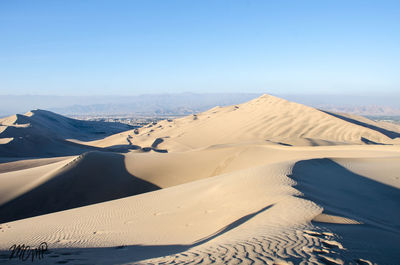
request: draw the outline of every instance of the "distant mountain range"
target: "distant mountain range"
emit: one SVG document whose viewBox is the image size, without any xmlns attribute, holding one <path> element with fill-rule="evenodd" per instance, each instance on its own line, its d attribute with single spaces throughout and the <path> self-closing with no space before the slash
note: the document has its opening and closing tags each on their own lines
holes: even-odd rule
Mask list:
<svg viewBox="0 0 400 265">
<path fill-rule="evenodd" d="M 65 115 L 114 115 L 127 114 L 157 116 L 164 115 L 187 115 L 204 111 L 215 106 L 225 106 L 239 104 L 250 100 L 259 97 L 262 93 L 210 93 L 206 94 L 186 93 L 178 94 L 147 94 L 135 96 L 62 96 L 38 95 L 19 95 L 21 96 L 6 95 L 0 96 L 0 100 L 2 103 L 0 107 L 0 116 L 6 116 L 18 113 L 24 113 L 32 109 L 47 109 Z M 364 96 L 348 95 L 294 95 L 280 95 L 280 97 L 319 109 L 336 112 L 341 112 L 359 115 L 381 116 L 400 115 L 400 96 L 396 95 L 368 95 Z"/>
<path fill-rule="evenodd" d="M 52 111 L 66 115 L 93 114 L 97 115 L 128 114 L 157 115 L 187 115 L 203 111 L 216 106 L 224 106 L 237 104 L 256 98 L 260 94 L 200 94 L 184 93 L 182 94 L 144 95 L 134 97 L 130 97 L 122 102 L 114 102 L 101 104 L 81 105 L 74 105 L 61 108 L 51 108 Z"/>
<path fill-rule="evenodd" d="M 185 93 L 178 94 L 149 94 L 134 96 L 56 96 L 42 95 L 44 96 L 32 95 L 23 95 L 19 96 L 11 95 L 6 95 L 0 96 L 0 100 L 2 103 L 0 107 L 0 116 L 5 116 L 12 115 L 16 113 L 24 113 L 32 109 L 45 109 L 66 115 L 105 115 L 124 114 L 169 115 L 185 115 L 194 113 L 208 109 L 218 105 L 224 106 L 242 103 L 257 97 L 262 94 L 248 93 L 203 94 Z"/>
<path fill-rule="evenodd" d="M 400 115 L 400 108 L 396 108 L 384 106 L 368 105 L 370 106 L 341 106 L 327 105 L 323 105 L 318 108 L 325 110 L 335 112 L 340 112 L 358 115 L 367 116 L 396 116 Z"/>
</svg>

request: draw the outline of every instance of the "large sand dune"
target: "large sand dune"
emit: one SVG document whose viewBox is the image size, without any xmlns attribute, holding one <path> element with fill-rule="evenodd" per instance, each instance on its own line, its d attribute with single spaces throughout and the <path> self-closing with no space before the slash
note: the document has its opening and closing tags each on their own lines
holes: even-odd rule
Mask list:
<svg viewBox="0 0 400 265">
<path fill-rule="evenodd" d="M 93 140 L 100 139 L 113 134 L 130 129 L 131 127 L 123 124 L 88 121 L 84 121 L 72 119 L 48 111 L 40 110 L 35 110 L 22 115 L 18 114 L 7 118 L 0 119 L 0 157 L 42 157 L 61 156 L 79 154 L 86 151 L 93 150 L 99 150 L 96 147 L 72 142 L 67 139 L 72 139 L 88 141 Z"/>
<path fill-rule="evenodd" d="M 140 149 L 128 153 L 104 152 L 95 151 L 76 156 L 22 160 L 10 162 L 12 158 L 3 158 L 0 167 L 0 235 L 0 261 L 19 265 L 18 259 L 8 260 L 10 245 L 24 244 L 35 246 L 46 241 L 50 250 L 39 263 L 44 264 L 211 264 L 397 264 L 400 259 L 400 189 L 400 162 L 399 131 L 396 126 L 382 125 L 361 117 L 328 113 L 266 95 L 247 103 L 224 108 L 215 108 L 204 113 L 171 121 L 163 121 L 139 130 L 137 135 L 131 131 L 121 132 L 102 139 L 75 137 L 76 144 L 102 149 L 126 144 L 137 145 Z M 168 149 L 168 154 L 154 151 Z"/>
<path fill-rule="evenodd" d="M 393 131 L 379 127 L 372 121 L 359 121 L 336 114 L 324 112 L 313 108 L 268 95 L 264 95 L 252 101 L 234 106 L 224 107 L 217 107 L 203 113 L 175 120 L 171 122 L 163 121 L 155 125 L 149 126 L 140 130 L 140 135 L 133 139 L 134 143 L 140 145 L 150 145 L 157 137 L 165 140 L 160 146 L 169 150 L 184 151 L 217 144 L 235 143 L 249 141 L 267 141 L 290 145 L 326 145 L 380 143 L 385 144 L 398 143 L 400 138 L 400 128 L 391 128 Z"/>
</svg>

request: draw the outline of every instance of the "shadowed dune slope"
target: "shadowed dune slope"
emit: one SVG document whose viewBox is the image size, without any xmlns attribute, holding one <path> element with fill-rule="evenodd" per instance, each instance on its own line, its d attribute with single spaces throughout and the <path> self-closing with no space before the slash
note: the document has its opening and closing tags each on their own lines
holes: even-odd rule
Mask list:
<svg viewBox="0 0 400 265">
<path fill-rule="evenodd" d="M 365 118 L 358 118 L 358 117 L 354 115 L 350 115 L 334 113 L 326 111 L 323 111 L 326 113 L 335 117 L 354 124 L 367 128 L 374 130 L 383 134 L 392 139 L 399 138 L 400 136 L 400 130 L 399 132 L 397 128 L 391 130 L 384 128 L 379 124 L 373 121 L 369 120 Z M 393 127 L 395 126 L 394 124 Z"/>
<path fill-rule="evenodd" d="M 40 158 L 32 159 L 10 158 L 0 158 L 0 174 L 3 173 L 14 171 L 22 170 L 49 164 L 61 161 L 67 158 L 68 157 L 53 157 L 51 158 Z"/>
<path fill-rule="evenodd" d="M 159 186 L 168 188 L 86 206 L 1 224 L 0 251 L 6 251 L 13 244 L 23 243 L 34 246 L 47 241 L 53 253 L 40 262 L 44 264 L 65 263 L 66 259 L 62 253 L 66 253 L 71 263 L 82 260 L 98 264 L 133 263 L 145 264 L 204 263 L 222 264 L 231 262 L 251 264 L 357 264 L 357 259 L 370 260 L 379 264 L 397 264 L 396 248 L 398 231 L 398 190 L 393 187 L 399 184 L 399 180 L 390 176 L 392 186 L 382 184 L 388 182 L 378 172 L 392 163 L 396 164 L 400 156 L 397 146 L 362 145 L 354 146 L 292 147 L 277 145 L 238 145 L 220 145 L 190 152 L 161 154 L 157 153 L 118 154 L 93 152 L 57 169 L 48 181 L 5 205 L 0 211 L 7 216 L 17 216 L 16 208 L 40 211 L 44 209 L 53 211 L 61 209 L 56 205 L 71 207 L 80 206 L 82 201 L 89 203 L 114 198 L 108 192 L 118 189 L 117 195 L 128 185 L 126 180 L 137 176 Z M 375 235 L 364 243 L 358 239 L 369 233 Z M 374 163 L 377 170 L 370 172 L 363 166 Z M 180 184 L 173 175 L 188 182 Z M 158 185 L 156 181 L 164 178 L 170 179 Z M 366 169 L 367 179 L 359 173 Z M 348 231 L 342 227 L 354 226 Z M 394 235 L 387 241 L 390 232 Z M 45 166 L 53 167 L 54 163 Z"/>
<path fill-rule="evenodd" d="M 350 147 L 337 147 L 333 146 L 316 149 L 309 147 L 288 147 L 277 145 L 238 145 L 217 146 L 195 151 L 163 154 L 154 152 L 143 153 L 118 154 L 106 152 L 90 152 L 77 159 L 73 157 L 67 157 L 59 162 L 51 161 L 47 159 L 38 159 L 31 161 L 18 161 L 10 164 L 16 164 L 24 169 L 11 171 L 0 174 L 0 204 L 9 203 L 7 207 L 0 208 L 2 217 L 9 215 L 15 218 L 23 217 L 20 212 L 30 212 L 32 208 L 35 215 L 56 211 L 121 197 L 138 194 L 149 191 L 149 189 L 137 189 L 128 185 L 122 185 L 132 178 L 142 180 L 146 183 L 151 183 L 157 187 L 166 188 L 226 173 L 262 165 L 266 163 L 286 161 L 289 156 L 295 159 L 324 156 L 327 152 L 332 156 L 337 156 L 346 152 L 353 153 Z M 39 204 L 27 210 L 19 206 L 41 193 L 39 203 L 50 204 L 45 211 L 35 209 Z M 376 146 L 359 146 L 363 149 L 370 150 L 372 156 L 385 156 L 392 155 L 396 148 L 392 146 L 385 146 L 385 153 Z M 60 192 L 62 185 L 69 187 L 65 197 Z M 120 192 L 114 195 L 108 193 L 114 189 L 120 189 Z M 59 198 L 47 201 L 42 198 Z M 75 198 L 73 194 L 79 194 Z"/>
<path fill-rule="evenodd" d="M 60 138 L 67 139 L 69 138 L 81 140 L 92 140 L 101 139 L 107 136 L 133 128 L 131 126 L 115 122 L 109 122 L 87 121 L 73 119 L 45 110 L 33 110 L 23 115 L 19 114 L 6 118 L 0 119 L 0 124 L 3 126 L 8 126 L 16 128 L 32 128 L 43 130 L 40 132 L 50 135 L 57 136 Z M 1 136 L 15 137 L 16 136 L 7 134 L 7 129 L 1 133 Z"/>
<path fill-rule="evenodd" d="M 352 225 L 346 221 L 342 224 L 318 224 L 327 228 L 340 236 L 344 245 L 351 248 L 351 253 L 345 253 L 344 257 L 361 255 L 371 261 L 381 264 L 392 264 L 395 257 L 400 258 L 398 247 L 400 243 L 400 225 L 398 221 L 400 217 L 400 189 L 382 183 L 373 178 L 374 173 L 368 177 L 357 174 L 330 159 L 312 159 L 297 162 L 294 166 L 290 177 L 297 181 L 295 188 L 304 194 L 304 198 L 312 201 L 324 208 L 324 213 L 335 217 L 329 219 L 321 217 L 316 220 L 328 219 L 328 223 L 336 217 L 342 217 L 360 222 L 360 224 Z M 369 163 L 377 169 L 383 169 L 382 163 L 383 159 L 369 159 Z M 350 159 L 340 158 L 340 162 L 348 165 L 351 169 L 353 163 L 359 164 L 358 159 Z M 400 159 L 396 157 L 396 161 L 391 161 L 399 163 Z M 392 169 L 397 167 L 393 164 Z"/>
<path fill-rule="evenodd" d="M 2 224 L 0 250 L 7 250 L 11 244 L 22 242 L 33 246 L 47 241 L 56 257 L 43 259 L 43 264 L 63 263 L 66 259 L 62 253 L 72 253 L 67 256 L 75 261 L 85 259 L 96 264 L 130 263 L 149 264 L 172 264 L 177 263 L 198 264 L 220 264 L 232 262 L 250 264 L 363 264 L 357 261 L 366 260 L 380 264 L 396 264 L 398 255 L 396 251 L 398 240 L 398 213 L 399 189 L 392 187 L 399 184 L 399 180 L 391 186 L 384 184 L 377 171 L 390 164 L 381 165 L 383 160 L 398 161 L 400 152 L 396 146 L 331 146 L 323 147 L 245 146 L 223 148 L 215 153 L 215 148 L 193 151 L 199 152 L 199 156 L 213 156 L 204 160 L 204 166 L 209 167 L 208 172 L 199 172 L 204 178 L 217 164 L 224 173 L 155 191 L 101 203 Z M 179 162 L 187 164 L 178 154 L 165 154 L 168 158 L 162 163 L 161 158 L 163 154 L 154 153 L 161 165 L 152 169 L 147 164 L 143 172 L 153 170 L 168 171 L 168 161 L 177 160 L 167 175 L 171 176 L 174 167 L 178 176 L 189 174 L 188 167 L 179 169 Z M 365 163 L 374 164 L 377 169 L 366 177 L 352 171 L 362 172 Z M 109 154 L 93 153 L 95 159 L 104 164 L 113 159 Z M 150 158 L 152 153 L 133 155 L 127 160 L 138 159 L 136 167 L 146 162 L 138 157 Z M 218 158 L 226 157 L 227 161 L 218 162 Z M 233 159 L 225 156 L 228 152 L 234 155 Z M 194 153 L 187 160 L 196 160 Z M 368 233 L 375 236 L 368 239 Z M 92 181 L 99 178 L 92 176 Z M 106 158 L 102 160 L 98 156 Z"/>
<path fill-rule="evenodd" d="M 400 189 L 387 185 L 352 172 L 346 168 L 332 160 L 326 159 L 320 159 L 304 160 L 296 163 L 293 168 L 291 177 L 298 182 L 295 187 L 303 193 L 305 197 L 324 207 L 325 211 L 331 214 L 348 217 L 372 225 L 394 229 L 400 229 L 399 223 L 393 227 L 393 220 L 400 220 Z M 358 207 L 365 204 L 369 207 Z M 353 164 L 350 160 L 349 165 Z M 400 162 L 398 158 L 396 162 Z"/>
<path fill-rule="evenodd" d="M 0 143 L 0 157 L 43 157 L 77 155 L 89 150 L 99 150 L 99 148 L 79 143 L 68 142 L 67 139 L 75 139 L 83 141 L 91 141 L 101 139 L 107 136 L 131 129 L 132 127 L 128 125 L 117 123 L 113 123 L 77 120 L 69 118 L 44 110 L 35 110 L 22 115 L 18 114 L 7 118 L 0 119 L 0 139 L 4 139 Z"/>
<path fill-rule="evenodd" d="M 43 184 L 8 202 L 0 206 L 0 222 L 14 220 L 78 207 L 134 195 L 159 189 L 159 187 L 146 181 L 137 178 L 126 171 L 124 161 L 123 155 L 113 153 L 93 152 L 89 152 L 84 154 L 57 171 Z"/>
<path fill-rule="evenodd" d="M 16 138 L 6 144 L 0 144 L 0 153 L 2 157 L 22 158 L 27 157 L 27 158 L 38 157 L 52 157 L 63 156 L 78 155 L 88 151 L 102 150 L 99 148 L 73 143 L 67 141 L 62 139 L 54 138 L 44 135 L 43 136 L 40 132 L 36 132 L 25 136 Z"/>
</svg>

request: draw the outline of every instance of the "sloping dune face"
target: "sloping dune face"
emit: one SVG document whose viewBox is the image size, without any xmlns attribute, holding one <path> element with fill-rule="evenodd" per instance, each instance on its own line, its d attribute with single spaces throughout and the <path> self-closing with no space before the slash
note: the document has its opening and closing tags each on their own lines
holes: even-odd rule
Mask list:
<svg viewBox="0 0 400 265">
<path fill-rule="evenodd" d="M 386 159 L 400 163 L 400 153 L 397 147 L 385 146 L 333 146 L 325 147 L 246 146 L 222 147 L 202 151 L 202 156 L 214 157 L 203 165 L 211 170 L 218 168 L 226 173 L 191 181 L 159 190 L 121 199 L 2 224 L 0 249 L 7 249 L 10 244 L 26 243 L 33 246 L 46 241 L 52 249 L 54 257 L 43 260 L 45 265 L 65 261 L 65 252 L 69 259 L 93 261 L 97 264 L 112 264 L 137 263 L 141 264 L 198 263 L 292 264 L 310 263 L 317 264 L 355 264 L 366 261 L 381 264 L 394 264 L 398 257 L 396 245 L 400 242 L 398 231 L 398 206 L 400 181 L 393 174 L 389 176 L 392 184 L 382 182 L 381 169 L 391 170 L 387 165 L 379 166 Z M 188 174 L 187 162 L 178 156 L 173 167 L 177 176 Z M 369 174 L 362 172 L 364 162 L 377 169 Z M 155 175 L 158 169 L 148 169 L 135 167 L 141 175 L 146 171 Z M 150 154 L 132 154 L 124 163 L 133 163 L 135 157 Z M 227 149 L 235 155 L 235 159 L 224 160 Z M 165 170 L 167 165 L 160 163 L 160 170 Z M 65 193 L 77 188 L 70 186 Z M 152 182 L 158 177 L 151 175 Z M 212 164 L 211 160 L 222 161 Z M 154 153 L 159 157 L 165 154 Z M 143 159 L 138 164 L 145 164 Z M 180 167 L 178 161 L 184 162 Z M 191 159 L 195 160 L 193 153 Z"/>
<path fill-rule="evenodd" d="M 113 134 L 131 129 L 131 127 L 123 124 L 87 121 L 75 120 L 44 110 L 35 110 L 22 115 L 18 114 L 7 118 L 0 119 L 0 157 L 43 157 L 60 156 L 81 154 L 86 151 L 93 150 L 97 150 L 98 148 L 82 144 L 79 144 L 67 141 L 67 139 L 74 139 L 84 141 L 88 141 L 100 139 Z"/>
<path fill-rule="evenodd" d="M 47 171 L 37 167 L 30 170 L 2 174 L 0 178 L 8 178 L 12 175 L 16 178 L 20 178 L 35 170 L 36 179 L 30 180 L 31 183 L 38 183 L 38 179 L 43 178 L 39 185 L 31 185 L 29 189 L 25 192 L 16 196 L 5 198 L 3 196 L 0 206 L 0 222 L 10 221 L 78 207 L 120 198 L 134 195 L 159 189 L 159 187 L 144 180 L 137 178 L 126 171 L 124 164 L 124 158 L 121 154 L 98 152 L 89 152 L 65 163 L 62 167 L 56 168 L 51 174 L 46 176 Z M 29 185 L 26 179 L 22 185 Z M 54 168 L 54 164 L 46 166 Z M 40 177 L 40 173 L 45 174 Z M 60 162 L 56 164 L 61 164 L 64 162 Z"/>
<path fill-rule="evenodd" d="M 398 264 L 400 239 L 399 215 L 400 205 L 400 162 L 399 131 L 396 126 L 382 125 L 360 117 L 321 111 L 271 96 L 266 95 L 243 104 L 222 108 L 217 107 L 206 112 L 174 120 L 167 120 L 139 129 L 139 133 L 128 131 L 106 137 L 74 136 L 77 141 L 96 148 L 118 145 L 128 139 L 130 144 L 140 146 L 143 150 L 126 153 L 92 151 L 76 156 L 14 161 L 3 157 L 0 171 L 0 260 L 12 264 L 21 264 L 19 257 L 9 260 L 9 246 L 23 244 L 35 247 L 45 241 L 51 252 L 44 255 L 41 264 L 273 264 Z M 16 116 L 2 122 L 23 127 L 25 123 L 15 122 Z M 19 119 L 29 119 L 33 114 Z"/>
<path fill-rule="evenodd" d="M 132 139 L 139 145 L 150 145 L 157 137 L 164 140 L 161 146 L 169 150 L 189 150 L 211 145 L 244 142 L 263 142 L 267 141 L 290 145 L 327 145 L 350 144 L 381 143 L 392 143 L 393 139 L 400 138 L 400 131 L 385 130 L 367 123 L 363 123 L 337 116 L 306 106 L 268 95 L 264 95 L 254 100 L 236 106 L 222 107 L 217 107 L 203 113 L 171 121 L 162 121 L 155 125 L 140 130 L 140 135 Z"/>
</svg>

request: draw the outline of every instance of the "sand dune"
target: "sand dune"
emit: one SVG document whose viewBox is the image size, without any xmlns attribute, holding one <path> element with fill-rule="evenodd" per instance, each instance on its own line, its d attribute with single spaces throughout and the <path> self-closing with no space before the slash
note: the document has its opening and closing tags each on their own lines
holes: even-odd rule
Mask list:
<svg viewBox="0 0 400 265">
<path fill-rule="evenodd" d="M 75 139 L 83 141 L 89 141 L 103 138 L 106 136 L 130 129 L 131 127 L 123 124 L 75 120 L 48 111 L 40 110 L 35 110 L 22 115 L 18 114 L 7 118 L 0 119 L 0 157 L 43 157 L 60 156 L 81 154 L 86 151 L 99 149 L 95 147 L 66 141 L 68 139 Z"/>
<path fill-rule="evenodd" d="M 341 155 L 350 165 L 353 157 L 383 157 L 400 160 L 399 152 L 389 147 L 379 150 L 375 147 L 366 146 L 363 152 L 357 152 L 347 147 L 327 147 L 317 150 L 312 147 L 299 147 L 299 154 L 308 151 L 307 160 L 300 161 L 292 157 L 290 147 L 280 148 L 282 162 L 265 160 L 263 165 L 253 166 L 251 160 L 246 163 L 247 168 L 144 194 L 85 207 L 8 223 L 2 225 L 4 240 L 0 241 L 2 249 L 10 243 L 23 241 L 33 245 L 43 241 L 48 242 L 56 253 L 64 253 L 66 248 L 80 248 L 73 251 L 73 258 L 78 259 L 104 250 L 98 247 L 106 247 L 113 257 L 119 252 L 116 263 L 131 262 L 163 255 L 167 252 L 170 256 L 148 261 L 156 263 L 172 261 L 205 261 L 252 261 L 271 263 L 283 260 L 297 263 L 306 260 L 324 264 L 324 260 L 339 260 L 348 262 L 360 259 L 366 259 L 385 264 L 390 258 L 372 252 L 368 255 L 356 249 L 351 249 L 340 239 L 347 234 L 339 228 L 342 224 L 313 223 L 314 219 L 324 212 L 331 215 L 359 221 L 358 226 L 367 231 L 382 231 L 384 237 L 388 228 L 395 229 L 397 217 L 389 213 L 395 209 L 399 194 L 399 190 L 355 174 L 331 160 L 326 159 L 308 160 L 317 157 L 337 157 Z M 370 215 L 367 209 L 354 212 L 353 208 L 365 203 L 370 192 L 381 186 L 379 195 L 374 196 L 375 208 L 386 208 L 375 213 L 382 219 Z M 348 190 L 354 192 L 362 182 L 366 190 L 360 190 L 360 197 L 341 190 L 344 180 Z M 276 151 L 274 147 L 263 147 L 264 157 L 269 157 Z M 393 241 L 382 244 L 382 240 L 378 249 L 384 253 L 395 254 L 384 250 L 392 245 Z M 50 263 L 63 259 L 62 255 L 46 261 Z M 255 154 L 259 156 L 261 151 L 254 149 Z M 100 262 L 109 263 L 106 257 Z M 123 248 L 114 248 L 122 245 L 128 246 Z M 354 180 L 346 181 L 352 175 Z M 348 198 L 354 198 L 350 204 Z"/>
<path fill-rule="evenodd" d="M 37 158 L 27 159 L 15 158 L 4 157 L 0 158 L 0 173 L 4 173 L 12 171 L 14 171 L 36 167 L 53 163 L 61 161 L 66 159 L 68 157 L 63 157 L 41 158 Z"/>
<path fill-rule="evenodd" d="M 63 158 L 62 160 L 54 163 L 50 163 L 43 165 L 31 167 L 19 170 L 11 171 L 4 173 L 0 174 L 0 179 L 1 183 L 0 188 L 1 193 L 0 204 L 1 205 L 25 193 L 30 191 L 50 179 L 52 174 L 57 171 L 71 161 L 74 158 Z M 18 211 L 24 212 L 23 207 Z"/>
<path fill-rule="evenodd" d="M 399 131 L 396 126 L 384 125 L 360 117 L 325 112 L 270 96 L 265 95 L 250 102 L 224 108 L 217 107 L 206 112 L 170 121 L 164 121 L 139 129 L 139 134 L 128 131 L 97 139 L 90 136 L 63 135 L 64 140 L 80 146 L 87 146 L 108 152 L 88 152 L 78 156 L 19 160 L 3 157 L 0 167 L 0 261 L 19 265 L 18 259 L 8 260 L 8 249 L 13 243 L 34 246 L 46 241 L 50 250 L 40 264 L 212 264 L 397 264 L 399 259 L 400 229 L 398 221 L 400 217 L 400 166 Z M 11 117 L 2 122 L 26 129 L 24 123 L 15 123 L 16 119 L 29 119 L 33 116 Z M 138 146 L 137 150 L 117 152 L 119 146 Z"/>
<path fill-rule="evenodd" d="M 7 182 L 10 178 L 18 176 L 18 179 L 27 178 L 26 175 L 34 173 L 35 177 L 40 179 L 45 178 L 40 184 L 33 187 L 26 192 L 18 196 L 14 196 L 10 199 L 1 201 L 0 208 L 0 222 L 4 222 L 73 208 L 138 194 L 158 189 L 159 187 L 144 180 L 137 178 L 126 171 L 124 165 L 124 156 L 114 153 L 90 152 L 70 160 L 66 163 L 61 162 L 43 167 L 57 168 L 50 173 L 44 176 L 40 176 L 40 172 L 44 171 L 42 167 L 26 170 L 26 173 L 18 171 L 2 174 L 0 180 Z M 39 182 L 36 178 L 33 182 Z M 58 166 L 62 163 L 62 167 Z"/>
<path fill-rule="evenodd" d="M 356 120 L 346 120 L 335 115 L 269 95 L 265 95 L 252 101 L 235 106 L 223 107 L 217 107 L 203 113 L 175 120 L 171 122 L 163 121 L 153 126 L 141 129 L 139 135 L 134 137 L 133 142 L 141 146 L 150 145 L 157 137 L 165 140 L 160 146 L 171 151 L 190 150 L 217 144 L 235 143 L 247 141 L 267 141 L 290 145 L 327 145 L 375 143 L 392 144 L 396 137 L 400 139 L 400 131 L 392 131 L 372 125 L 372 120 L 369 127 L 356 122 Z"/>
</svg>

